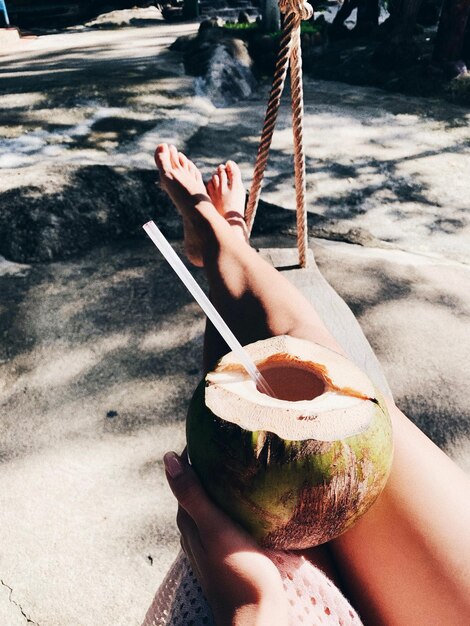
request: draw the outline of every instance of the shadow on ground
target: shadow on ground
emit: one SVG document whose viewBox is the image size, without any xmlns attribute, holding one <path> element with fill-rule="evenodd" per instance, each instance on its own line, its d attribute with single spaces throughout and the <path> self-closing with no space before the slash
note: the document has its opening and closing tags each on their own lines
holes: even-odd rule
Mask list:
<svg viewBox="0 0 470 626">
<path fill-rule="evenodd" d="M 440 447 L 449 451 L 455 443 L 470 440 L 470 413 L 467 400 L 470 395 L 470 384 L 464 374 L 470 346 L 470 300 L 468 296 L 470 284 L 470 272 L 466 266 L 440 264 L 431 260 L 424 261 L 400 251 L 359 248 L 332 243 L 327 255 L 321 245 L 318 249 L 318 259 L 322 272 L 348 303 L 359 321 L 383 367 L 398 406 Z M 348 274 L 351 280 L 344 280 Z"/>
<path fill-rule="evenodd" d="M 40 448 L 41 444 L 73 433 L 77 436 L 97 436 L 101 433 L 128 434 L 163 423 L 184 419 L 188 397 L 200 374 L 202 319 L 189 294 L 169 269 L 148 240 L 137 244 L 97 249 L 80 261 L 33 266 L 18 276 L 0 276 L 0 288 L 10 306 L 0 309 L 0 332 L 3 337 L 0 354 L 4 385 L 1 402 L 4 431 L 2 438 L 2 456 L 4 460 Z M 18 437 L 17 425 L 20 418 L 23 431 L 35 431 L 34 439 Z M 156 393 L 153 402 L 148 403 L 149 393 L 160 385 L 165 392 Z M 134 385 L 144 390 L 139 401 Z M 88 431 L 92 419 L 94 435 Z M 54 416 L 47 424 L 46 416 Z M 182 388 L 189 390 L 185 397 Z M 84 416 L 83 407 L 89 408 Z"/>
</svg>

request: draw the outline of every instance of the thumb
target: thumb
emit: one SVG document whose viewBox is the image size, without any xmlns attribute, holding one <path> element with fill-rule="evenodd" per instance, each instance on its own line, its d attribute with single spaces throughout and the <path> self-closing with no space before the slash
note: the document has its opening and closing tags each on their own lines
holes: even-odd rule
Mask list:
<svg viewBox="0 0 470 626">
<path fill-rule="evenodd" d="M 199 530 L 209 530 L 219 526 L 222 520 L 225 516 L 212 502 L 204 490 L 195 472 L 186 460 L 182 458 L 174 452 L 169 452 L 164 455 L 164 461 L 167 479 L 170 487 L 173 493 L 181 506 L 191 517 L 197 525 Z"/>
</svg>

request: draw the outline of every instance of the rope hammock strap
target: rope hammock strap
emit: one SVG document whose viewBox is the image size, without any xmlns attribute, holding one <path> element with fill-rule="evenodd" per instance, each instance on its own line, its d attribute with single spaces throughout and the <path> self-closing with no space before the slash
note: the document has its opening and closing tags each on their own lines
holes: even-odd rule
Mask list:
<svg viewBox="0 0 470 626">
<path fill-rule="evenodd" d="M 307 249 L 308 245 L 307 216 L 305 201 L 305 158 L 303 144 L 303 98 L 301 44 L 300 31 L 302 20 L 310 19 L 313 15 L 313 10 L 310 4 L 301 0 L 279 0 L 280 11 L 284 16 L 284 21 L 279 51 L 257 156 L 245 217 L 249 234 L 251 233 L 260 195 L 263 179 L 286 78 L 288 69 L 290 64 L 291 99 L 294 146 L 294 159 L 297 229 L 297 245 L 299 253 L 299 264 L 303 267 L 307 266 Z"/>
</svg>

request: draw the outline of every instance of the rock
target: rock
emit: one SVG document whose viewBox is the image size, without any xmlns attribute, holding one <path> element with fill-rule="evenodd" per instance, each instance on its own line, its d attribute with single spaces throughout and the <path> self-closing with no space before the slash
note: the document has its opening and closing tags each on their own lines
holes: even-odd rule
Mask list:
<svg viewBox="0 0 470 626">
<path fill-rule="evenodd" d="M 212 17 L 202 21 L 199 27 L 198 33 L 202 35 L 205 31 L 210 30 L 217 28 L 222 28 L 224 23 L 222 19 L 218 17 Z"/>
<path fill-rule="evenodd" d="M 251 69 L 251 60 L 245 43 L 240 40 L 230 39 L 218 45 L 212 50 L 207 63 L 207 69 L 201 77 L 197 85 L 197 91 L 209 98 L 218 107 L 226 106 L 240 99 L 249 97 L 258 85 Z"/>
<path fill-rule="evenodd" d="M 183 60 L 186 73 L 192 76 L 203 76 L 208 72 L 210 60 L 211 60 L 214 50 L 214 44 L 208 41 L 202 41 L 198 38 L 184 49 Z"/>
<path fill-rule="evenodd" d="M 20 262 L 34 262 L 68 258 L 89 249 L 98 243 L 109 242 L 137 234 L 144 223 L 157 215 L 169 235 L 181 234 L 179 222 L 166 196 L 155 184 L 155 173 L 150 170 L 131 171 L 100 165 L 78 167 L 68 166 L 57 168 L 38 166 L 23 169 L 21 183 L 0 194 L 0 254 L 11 261 Z"/>
<path fill-rule="evenodd" d="M 246 43 L 239 39 L 233 38 L 229 38 L 224 41 L 224 46 L 233 59 L 237 62 L 244 67 L 249 68 L 252 64 L 252 60 L 247 47 Z"/>
<path fill-rule="evenodd" d="M 172 22 L 181 21 L 183 18 L 183 10 L 179 7 L 174 7 L 170 5 L 166 5 L 162 7 L 162 17 L 167 21 Z"/>
<path fill-rule="evenodd" d="M 116 28 L 122 28 L 128 26 L 145 26 L 155 24 L 162 21 L 162 11 L 155 6 L 149 6 L 145 8 L 140 8 L 137 12 L 136 8 L 132 9 L 118 9 L 103 13 L 84 23 L 85 28 L 101 29 L 105 30 Z"/>
<path fill-rule="evenodd" d="M 261 74 L 272 74 L 276 62 L 279 44 L 279 37 L 275 37 L 268 35 L 262 35 L 255 38 L 250 42 L 250 52 L 256 67 Z"/>
<path fill-rule="evenodd" d="M 346 230 L 342 229 L 337 230 L 333 228 L 318 227 L 314 227 L 309 230 L 309 234 L 315 237 L 332 241 L 337 241 L 364 246 L 378 248 L 386 248 L 391 245 L 380 240 L 369 231 L 367 229 L 358 227 Z"/>
<path fill-rule="evenodd" d="M 469 105 L 470 101 L 470 72 L 465 72 L 467 73 L 462 73 L 457 76 L 450 82 L 448 86 L 447 91 L 450 95 L 452 99 L 460 103 Z"/>
<path fill-rule="evenodd" d="M 448 62 L 443 64 L 443 68 L 446 78 L 451 79 L 459 78 L 467 76 L 468 74 L 467 66 L 463 60 L 458 60 L 456 61 Z"/>
<path fill-rule="evenodd" d="M 246 43 L 240 39 L 232 36 L 225 29 L 208 26 L 199 31 L 198 36 L 191 40 L 186 40 L 177 44 L 183 51 L 183 62 L 187 73 L 200 78 L 196 86 L 198 93 L 207 97 L 217 106 L 225 106 L 242 98 L 249 97 L 257 86 L 257 82 L 252 71 L 252 60 Z"/>
<path fill-rule="evenodd" d="M 183 35 L 177 38 L 169 47 L 170 50 L 184 53 L 188 47 L 192 46 L 197 37 L 194 33 L 189 35 Z"/>
</svg>

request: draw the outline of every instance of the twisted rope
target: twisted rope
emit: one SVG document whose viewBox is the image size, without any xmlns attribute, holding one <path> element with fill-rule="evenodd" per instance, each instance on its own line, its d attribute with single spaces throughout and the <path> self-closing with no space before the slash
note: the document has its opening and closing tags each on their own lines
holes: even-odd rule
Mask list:
<svg viewBox="0 0 470 626">
<path fill-rule="evenodd" d="M 291 68 L 291 98 L 293 122 L 295 179 L 297 217 L 297 244 L 299 252 L 299 262 L 302 267 L 306 267 L 307 261 L 306 251 L 308 246 L 307 227 L 307 216 L 305 204 L 305 162 L 303 146 L 303 104 L 302 71 L 300 39 L 300 28 L 302 19 L 309 19 L 313 14 L 313 10 L 310 5 L 302 0 L 279 0 L 280 10 L 285 16 L 283 29 L 277 61 L 255 165 L 252 184 L 250 189 L 245 219 L 247 224 L 247 231 L 251 233 L 260 195 L 263 179 L 286 78 L 290 63 Z"/>
<path fill-rule="evenodd" d="M 294 142 L 294 164 L 295 180 L 297 235 L 297 244 L 299 255 L 299 263 L 301 267 L 306 267 L 307 263 L 308 234 L 306 202 L 305 204 L 306 185 L 305 176 L 306 172 L 304 148 L 303 143 L 303 96 L 302 73 L 302 63 L 300 41 L 300 24 L 293 37 L 295 37 L 291 55 L 291 71 L 290 69 L 291 87 L 292 119 Z"/>
<path fill-rule="evenodd" d="M 313 15 L 313 9 L 311 5 L 304 0 L 279 0 L 279 7 L 282 14 L 287 15 L 292 12 L 302 20 L 306 20 L 310 19 Z"/>
<path fill-rule="evenodd" d="M 266 113 L 255 165 L 252 183 L 249 194 L 248 202 L 245 217 L 247 224 L 248 232 L 251 232 L 258 205 L 262 182 L 268 157 L 274 130 L 277 119 L 282 94 L 289 64 L 292 41 L 292 32 L 297 26 L 299 20 L 295 14 L 291 13 L 286 18 L 283 30 L 282 36 Z"/>
</svg>

